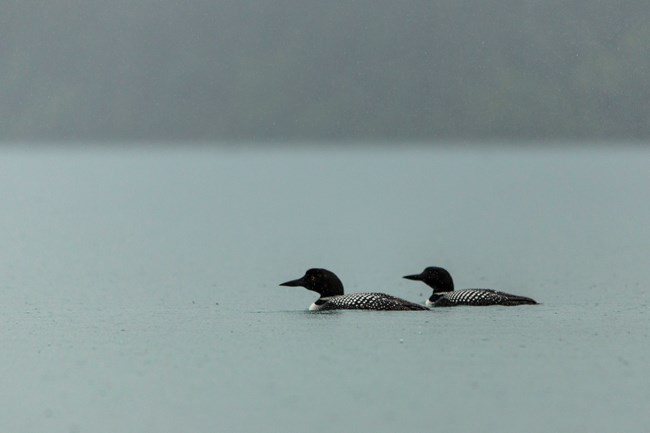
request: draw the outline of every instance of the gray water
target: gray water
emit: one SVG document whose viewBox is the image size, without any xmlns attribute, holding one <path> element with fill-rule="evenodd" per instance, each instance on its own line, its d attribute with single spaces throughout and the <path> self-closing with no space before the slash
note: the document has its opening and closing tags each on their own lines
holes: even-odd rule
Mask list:
<svg viewBox="0 0 650 433">
<path fill-rule="evenodd" d="M 650 431 L 650 294 L 650 151 L 640 147 L 582 149 L 460 146 L 456 148 L 389 147 L 245 149 L 237 151 L 224 147 L 20 147 L 0 147 L 0 339 L 0 432 L 398 432 L 539 432 Z M 308 267 L 325 267 L 337 273 L 349 291 L 383 291 L 421 303 L 430 294 L 425 285 L 400 278 L 433 264 L 449 268 L 458 287 L 493 287 L 538 299 L 540 306 L 438 309 L 430 312 L 305 312 L 316 295 L 301 288 L 278 287 L 278 283 L 301 276 Z"/>
</svg>

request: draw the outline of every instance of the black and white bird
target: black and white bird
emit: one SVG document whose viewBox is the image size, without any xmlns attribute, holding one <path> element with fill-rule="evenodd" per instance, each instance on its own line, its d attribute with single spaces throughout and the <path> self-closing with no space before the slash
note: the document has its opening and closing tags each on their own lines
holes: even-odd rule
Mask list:
<svg viewBox="0 0 650 433">
<path fill-rule="evenodd" d="M 453 280 L 448 271 L 443 268 L 437 267 L 427 267 L 422 273 L 415 275 L 409 275 L 402 277 L 411 280 L 422 281 L 433 289 L 433 293 L 426 301 L 426 306 L 441 307 L 447 307 L 464 305 L 473 306 L 501 305 L 510 306 L 528 304 L 538 304 L 535 300 L 527 297 L 515 295 L 491 289 L 467 289 L 454 291 L 454 285 Z"/>
<path fill-rule="evenodd" d="M 301 278 L 280 284 L 280 286 L 301 287 L 319 293 L 320 298 L 309 307 L 310 311 L 346 309 L 365 310 L 404 310 L 427 311 L 426 307 L 383 293 L 366 293 L 344 294 L 343 284 L 334 273 L 325 269 L 314 268 L 306 271 L 305 275 Z"/>
</svg>

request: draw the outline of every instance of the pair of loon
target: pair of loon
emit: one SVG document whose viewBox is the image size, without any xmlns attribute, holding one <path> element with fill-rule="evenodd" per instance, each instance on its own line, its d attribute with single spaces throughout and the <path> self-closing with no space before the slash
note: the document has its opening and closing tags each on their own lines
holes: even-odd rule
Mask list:
<svg viewBox="0 0 650 433">
<path fill-rule="evenodd" d="M 530 298 L 506 293 L 491 289 L 469 289 L 454 291 L 453 279 L 446 269 L 438 267 L 427 267 L 421 274 L 403 276 L 407 279 L 421 281 L 433 288 L 433 293 L 427 300 L 425 306 L 383 293 L 366 293 L 344 294 L 343 284 L 334 273 L 325 269 L 314 268 L 306 271 L 305 275 L 301 278 L 280 284 L 281 286 L 300 287 L 319 293 L 320 298 L 309 307 L 309 311 L 345 309 L 378 310 L 428 310 L 428 307 L 447 307 L 463 305 L 475 306 L 498 305 L 513 306 L 511 305 L 538 304 L 535 300 Z"/>
</svg>

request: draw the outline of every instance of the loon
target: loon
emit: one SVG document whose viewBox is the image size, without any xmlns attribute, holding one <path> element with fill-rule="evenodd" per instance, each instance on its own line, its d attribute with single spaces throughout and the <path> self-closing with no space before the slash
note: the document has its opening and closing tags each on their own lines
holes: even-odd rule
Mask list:
<svg viewBox="0 0 650 433">
<path fill-rule="evenodd" d="M 426 306 L 441 307 L 449 307 L 463 305 L 477 306 L 496 305 L 512 306 L 526 304 L 537 304 L 536 301 L 530 298 L 506 293 L 490 289 L 467 289 L 454 291 L 454 286 L 452 278 L 448 271 L 440 267 L 427 267 L 422 273 L 415 275 L 409 275 L 402 277 L 407 279 L 421 281 L 433 288 L 433 292 L 430 298 L 426 302 Z"/>
<path fill-rule="evenodd" d="M 280 286 L 288 286 L 293 287 L 300 286 L 316 292 L 320 294 L 320 298 L 309 307 L 310 311 L 345 309 L 368 310 L 428 310 L 428 308 L 393 296 L 381 293 L 358 293 L 345 295 L 343 285 L 339 278 L 332 272 L 325 269 L 314 268 L 306 271 L 305 275 L 301 278 L 280 284 Z"/>
</svg>

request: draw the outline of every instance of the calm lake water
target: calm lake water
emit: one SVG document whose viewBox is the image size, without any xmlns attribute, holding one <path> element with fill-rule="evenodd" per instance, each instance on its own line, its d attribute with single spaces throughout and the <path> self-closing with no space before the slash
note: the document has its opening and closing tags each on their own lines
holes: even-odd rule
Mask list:
<svg viewBox="0 0 650 433">
<path fill-rule="evenodd" d="M 253 147 L 241 150 L 210 146 L 0 147 L 0 339 L 0 431 L 5 432 L 422 432 L 650 432 L 650 150 L 644 147 L 616 146 L 586 149 L 541 145 L 520 150 L 513 146 L 407 147 Z M 382 291 L 423 303 L 430 291 L 422 284 L 400 278 L 432 264 L 448 268 L 458 287 L 492 287 L 535 298 L 540 306 L 437 309 L 430 312 L 305 312 L 316 295 L 301 288 L 279 287 L 278 283 L 301 276 L 308 267 L 325 267 L 337 273 L 349 291 Z"/>
</svg>

